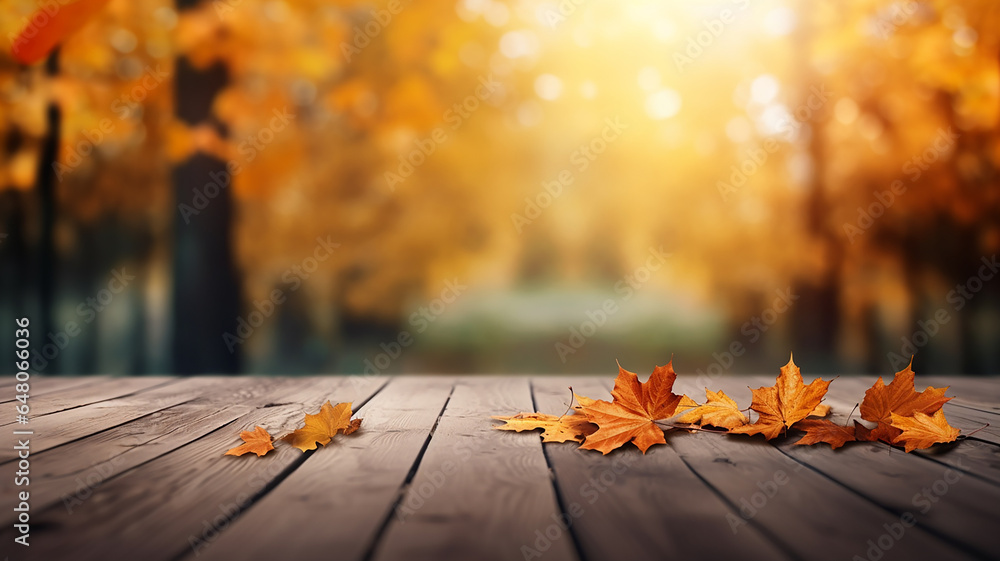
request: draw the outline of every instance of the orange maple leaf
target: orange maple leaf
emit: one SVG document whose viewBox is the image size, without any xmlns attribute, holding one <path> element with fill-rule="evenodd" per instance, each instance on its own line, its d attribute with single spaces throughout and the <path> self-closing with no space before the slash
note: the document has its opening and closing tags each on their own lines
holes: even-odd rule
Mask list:
<svg viewBox="0 0 1000 561">
<path fill-rule="evenodd" d="M 855 436 L 856 441 L 875 441 L 879 440 L 877 435 L 873 434 L 873 430 L 855 420 L 854 422 Z"/>
<path fill-rule="evenodd" d="M 728 432 L 736 434 L 762 434 L 769 440 L 776 437 L 786 429 L 810 415 L 820 403 L 827 391 L 830 381 L 816 379 L 808 385 L 804 383 L 800 370 L 790 357 L 789 362 L 782 368 L 774 386 L 752 389 L 753 396 L 751 408 L 759 414 L 757 421 L 752 424 L 735 427 Z"/>
<path fill-rule="evenodd" d="M 28 18 L 29 23 L 12 42 L 12 54 L 21 64 L 31 64 L 41 60 L 68 36 L 84 25 L 90 18 L 110 0 L 77 0 L 73 2 L 59 2 L 38 10 Z"/>
<path fill-rule="evenodd" d="M 804 419 L 794 424 L 792 428 L 807 432 L 804 436 L 794 444 L 799 445 L 810 445 L 820 443 L 828 443 L 833 450 L 842 446 L 847 442 L 856 440 L 855 428 L 836 424 L 826 419 Z"/>
<path fill-rule="evenodd" d="M 583 442 L 584 437 L 596 431 L 597 427 L 588 421 L 587 416 L 580 414 L 572 414 L 557 416 L 539 413 L 521 413 L 514 416 L 492 416 L 493 419 L 505 421 L 505 425 L 499 425 L 492 427 L 499 430 L 528 431 L 540 428 L 545 429 L 541 435 L 543 442 L 565 442 L 570 441 Z"/>
<path fill-rule="evenodd" d="M 714 392 L 706 388 L 706 403 L 689 410 L 675 420 L 681 423 L 692 423 L 715 426 L 728 429 L 746 424 L 748 420 L 739 408 L 736 402 L 722 391 Z"/>
<path fill-rule="evenodd" d="M 274 449 L 271 436 L 266 430 L 257 425 L 253 431 L 241 431 L 240 436 L 244 443 L 227 451 L 225 455 L 241 456 L 250 452 L 255 453 L 259 457 Z"/>
<path fill-rule="evenodd" d="M 676 376 L 671 361 L 668 365 L 656 367 L 647 382 L 640 383 L 636 374 L 626 370 L 619 365 L 619 373 L 612 391 L 613 401 L 594 400 L 583 396 L 575 396 L 580 404 L 579 410 L 599 429 L 587 437 L 581 448 L 598 450 L 605 454 L 631 441 L 644 453 L 651 445 L 665 443 L 663 429 L 656 425 L 655 421 L 667 419 L 682 411 L 698 405 L 686 396 L 673 394 L 672 389 Z"/>
<path fill-rule="evenodd" d="M 915 391 L 914 379 L 915 375 L 911 368 L 912 362 L 903 370 L 896 373 L 891 383 L 885 386 L 881 376 L 867 392 L 860 406 L 861 419 L 879 423 L 872 431 L 872 437 L 892 444 L 900 433 L 899 428 L 893 426 L 891 417 L 894 413 L 907 418 L 917 412 L 929 415 L 935 413 L 951 398 L 944 395 L 948 387 L 939 388 L 929 387 L 919 393 Z"/>
<path fill-rule="evenodd" d="M 820 404 L 807 416 L 812 417 L 826 417 L 831 413 L 832 409 L 829 405 L 824 404 Z"/>
<path fill-rule="evenodd" d="M 906 453 L 916 449 L 922 449 L 927 448 L 936 443 L 954 442 L 960 434 L 960 430 L 948 424 L 943 411 L 939 409 L 932 417 L 917 410 L 912 416 L 906 416 L 893 413 L 891 417 L 891 422 L 894 427 L 900 430 L 900 434 L 894 439 L 893 444 L 904 444 Z"/>
<path fill-rule="evenodd" d="M 281 438 L 302 451 L 317 449 L 317 445 L 327 445 L 338 431 L 346 435 L 354 432 L 360 427 L 361 419 L 351 420 L 352 411 L 350 403 L 340 403 L 334 406 L 328 400 L 315 415 L 305 414 L 303 427 Z"/>
</svg>

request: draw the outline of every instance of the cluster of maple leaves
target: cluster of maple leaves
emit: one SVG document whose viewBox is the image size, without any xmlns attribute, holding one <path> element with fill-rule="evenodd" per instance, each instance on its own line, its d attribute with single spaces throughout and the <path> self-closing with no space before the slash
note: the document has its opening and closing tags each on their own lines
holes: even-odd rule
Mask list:
<svg viewBox="0 0 1000 561">
<path fill-rule="evenodd" d="M 339 403 L 334 406 L 327 400 L 316 415 L 304 414 L 304 426 L 278 439 L 285 441 L 304 452 L 328 444 L 339 431 L 348 436 L 359 429 L 363 419 L 352 419 L 352 403 Z M 274 449 L 272 436 L 262 427 L 256 426 L 253 431 L 242 431 L 240 436 L 244 443 L 227 451 L 225 455 L 241 456 L 251 452 L 260 457 Z"/>
<path fill-rule="evenodd" d="M 799 369 L 791 359 L 781 370 L 773 386 L 752 389 L 752 409 L 758 416 L 752 423 L 734 400 L 721 391 L 706 390 L 706 401 L 702 405 L 687 396 L 672 393 L 676 376 L 671 363 L 656 367 L 646 383 L 640 382 L 637 375 L 620 367 L 610 402 L 573 394 L 579 405 L 562 416 L 534 413 L 492 417 L 506 422 L 495 429 L 521 431 L 541 429 L 543 442 L 580 442 L 581 448 L 601 451 L 604 455 L 632 441 L 644 454 L 651 445 L 666 443 L 665 430 L 690 430 L 710 426 L 728 434 L 763 435 L 768 441 L 792 430 L 805 432 L 798 445 L 825 443 L 836 449 L 851 441 L 882 441 L 890 445 L 903 446 L 907 452 L 936 444 L 955 441 L 961 432 L 948 424 L 941 407 L 951 398 L 944 395 L 948 388 L 927 387 L 923 392 L 915 392 L 914 373 L 910 366 L 896 374 L 887 386 L 880 377 L 866 393 L 859 409 L 862 419 L 876 424 L 873 428 L 854 420 L 853 425 L 839 425 L 828 419 L 830 407 L 821 403 L 831 382 L 817 379 L 806 385 Z"/>
</svg>

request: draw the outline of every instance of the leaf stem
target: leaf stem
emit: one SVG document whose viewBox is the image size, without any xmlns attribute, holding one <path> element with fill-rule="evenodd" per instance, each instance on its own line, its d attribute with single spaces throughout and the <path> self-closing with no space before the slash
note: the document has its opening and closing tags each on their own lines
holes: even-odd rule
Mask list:
<svg viewBox="0 0 1000 561">
<path fill-rule="evenodd" d="M 566 410 L 559 418 L 561 419 L 567 415 L 572 409 L 573 403 L 575 400 L 574 394 L 572 386 L 569 386 L 568 388 L 570 392 L 570 401 L 568 406 Z"/>
<path fill-rule="evenodd" d="M 851 416 L 853 415 L 854 411 L 858 408 L 859 404 L 860 403 L 856 403 L 854 407 L 849 414 L 845 422 L 845 423 L 844 427 L 849 426 Z"/>
<path fill-rule="evenodd" d="M 986 424 L 978 429 L 967 434 L 966 437 L 969 437 L 978 432 L 990 426 L 990 423 L 986 423 Z"/>
<path fill-rule="evenodd" d="M 658 421 L 653 421 L 656 425 L 667 430 L 672 429 L 694 430 L 718 434 L 724 434 L 728 433 L 728 430 L 716 430 L 708 429 L 695 425 L 689 425 L 669 423 Z"/>
</svg>

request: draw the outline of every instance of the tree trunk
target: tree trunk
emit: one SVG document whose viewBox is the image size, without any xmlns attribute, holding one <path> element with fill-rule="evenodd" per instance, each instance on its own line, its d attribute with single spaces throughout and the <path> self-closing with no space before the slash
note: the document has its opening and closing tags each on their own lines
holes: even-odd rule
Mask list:
<svg viewBox="0 0 1000 561">
<path fill-rule="evenodd" d="M 36 329 L 31 332 L 36 335 L 35 344 L 37 349 L 45 344 L 47 335 L 53 332 L 53 310 L 56 255 L 55 257 L 54 236 L 56 201 L 56 186 L 57 180 L 54 165 L 57 160 L 61 131 L 61 110 L 55 100 L 50 100 L 46 113 L 46 136 L 43 140 L 37 176 L 40 218 L 39 230 L 37 279 L 39 310 L 39 316 Z M 55 49 L 46 61 L 46 73 L 51 78 L 58 73 L 59 50 Z M 46 374 L 59 374 L 59 361 L 58 356 L 50 361 L 46 369 Z"/>
<path fill-rule="evenodd" d="M 842 366 L 837 354 L 837 346 L 841 320 L 840 279 L 844 257 L 843 246 L 837 230 L 829 225 L 825 174 L 826 160 L 822 115 L 813 114 L 809 123 L 810 131 L 808 149 L 812 165 L 812 173 L 804 210 L 807 218 L 807 234 L 821 242 L 826 258 L 826 268 L 815 283 L 800 282 L 792 289 L 799 297 L 791 311 L 793 349 L 812 358 L 830 371 L 837 371 Z M 811 65 L 811 45 L 819 31 L 803 21 L 799 26 L 796 41 L 799 56 L 798 65 L 801 71 L 803 97 L 799 103 L 804 103 L 811 88 L 821 82 Z M 811 10 L 807 2 L 800 2 L 802 13 L 807 14 Z"/>
<path fill-rule="evenodd" d="M 227 185 L 196 215 L 191 215 L 186 222 L 179 212 L 175 214 L 173 242 L 172 352 L 174 372 L 181 374 L 220 373 L 237 373 L 241 362 L 238 351 L 231 353 L 223 341 L 222 334 L 234 331 L 240 308 L 239 284 L 234 262 L 232 232 L 234 208 L 231 192 Z M 211 114 L 212 102 L 228 81 L 228 73 L 224 65 L 218 64 L 205 69 L 195 69 L 183 56 L 176 63 L 176 110 L 178 118 L 190 126 L 214 122 Z M 176 204 L 192 204 L 195 188 L 200 190 L 215 177 L 228 176 L 225 162 L 200 153 L 173 168 L 172 181 Z M 178 0 L 178 9 L 193 8 L 198 4 L 197 0 Z"/>
</svg>

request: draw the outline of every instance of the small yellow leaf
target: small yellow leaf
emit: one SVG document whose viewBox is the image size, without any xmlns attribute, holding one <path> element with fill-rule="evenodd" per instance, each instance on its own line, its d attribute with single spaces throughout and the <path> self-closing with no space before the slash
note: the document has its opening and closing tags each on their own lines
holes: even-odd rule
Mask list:
<svg viewBox="0 0 1000 561">
<path fill-rule="evenodd" d="M 820 418 L 828 416 L 831 412 L 832 408 L 828 405 L 824 404 L 819 404 L 809 413 L 809 417 L 820 417 Z"/>
<path fill-rule="evenodd" d="M 338 431 L 349 434 L 357 430 L 361 423 L 361 419 L 350 420 L 352 414 L 351 403 L 340 403 L 334 406 L 328 400 L 321 408 L 319 413 L 315 415 L 306 414 L 303 427 L 281 438 L 302 451 L 317 449 L 317 445 L 327 445 Z"/>
<path fill-rule="evenodd" d="M 698 406 L 686 412 L 675 420 L 681 423 L 691 423 L 714 426 L 729 429 L 745 424 L 748 420 L 733 400 L 722 391 L 714 392 L 706 388 L 706 403 Z"/>
<path fill-rule="evenodd" d="M 242 431 L 240 436 L 244 443 L 227 451 L 225 455 L 241 456 L 246 453 L 253 452 L 259 457 L 274 449 L 272 443 L 272 437 L 266 430 L 259 426 L 257 426 L 254 431 Z"/>
<path fill-rule="evenodd" d="M 540 428 L 545 429 L 541 435 L 544 442 L 565 442 L 570 441 L 583 442 L 583 437 L 593 433 L 598 428 L 589 422 L 586 416 L 581 414 L 569 414 L 560 417 L 541 413 L 521 413 L 514 416 L 492 416 L 493 419 L 505 421 L 504 425 L 493 426 L 497 430 L 528 431 Z"/>
<path fill-rule="evenodd" d="M 891 413 L 892 426 L 900 430 L 901 434 L 894 439 L 893 444 L 904 444 L 906 452 L 910 452 L 915 449 L 922 449 L 927 448 L 936 443 L 954 442 L 960 434 L 960 430 L 948 424 L 943 411 L 939 409 L 932 417 L 928 415 L 918 411 L 909 417 Z"/>
</svg>

